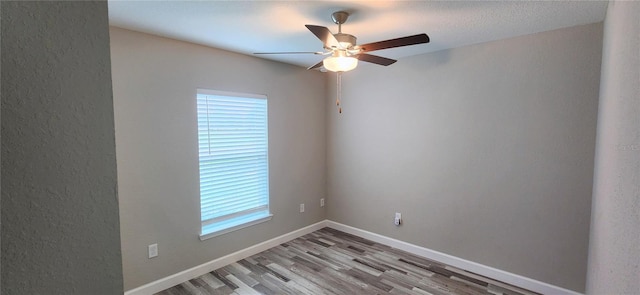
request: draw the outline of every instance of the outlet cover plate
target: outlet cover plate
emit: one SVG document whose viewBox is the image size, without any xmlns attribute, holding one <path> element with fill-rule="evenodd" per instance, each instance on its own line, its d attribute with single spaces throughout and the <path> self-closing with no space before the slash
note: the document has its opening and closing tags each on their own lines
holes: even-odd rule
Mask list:
<svg viewBox="0 0 640 295">
<path fill-rule="evenodd" d="M 401 213 L 395 213 L 394 223 L 396 226 L 400 226 L 402 224 Z"/>
<path fill-rule="evenodd" d="M 153 258 L 158 256 L 158 247 L 157 242 L 156 244 L 152 244 L 148 246 L 148 258 Z"/>
</svg>

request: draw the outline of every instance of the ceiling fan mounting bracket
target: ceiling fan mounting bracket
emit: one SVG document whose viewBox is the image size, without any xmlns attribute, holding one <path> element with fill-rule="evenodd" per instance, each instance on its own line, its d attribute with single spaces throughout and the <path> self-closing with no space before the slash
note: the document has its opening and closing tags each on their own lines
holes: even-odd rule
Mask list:
<svg viewBox="0 0 640 295">
<path fill-rule="evenodd" d="M 349 16 L 349 13 L 344 11 L 337 11 L 332 14 L 332 19 L 334 23 L 339 25 L 344 24 L 347 20 Z"/>
</svg>

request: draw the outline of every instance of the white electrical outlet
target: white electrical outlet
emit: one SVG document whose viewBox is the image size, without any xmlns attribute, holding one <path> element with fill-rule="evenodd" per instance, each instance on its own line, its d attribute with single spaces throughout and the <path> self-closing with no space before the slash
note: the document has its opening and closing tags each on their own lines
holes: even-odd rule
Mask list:
<svg viewBox="0 0 640 295">
<path fill-rule="evenodd" d="M 397 213 L 397 212 L 395 213 L 394 224 L 397 226 L 401 225 L 402 223 L 401 213 Z"/>
<path fill-rule="evenodd" d="M 322 198 L 320 200 L 320 206 L 323 207 L 325 206 L 325 200 L 326 199 Z"/>
<path fill-rule="evenodd" d="M 148 246 L 148 258 L 153 258 L 158 256 L 158 245 L 156 244 L 152 244 Z"/>
<path fill-rule="evenodd" d="M 304 203 L 301 203 L 300 206 L 300 213 L 306 212 L 305 211 L 305 207 Z"/>
</svg>

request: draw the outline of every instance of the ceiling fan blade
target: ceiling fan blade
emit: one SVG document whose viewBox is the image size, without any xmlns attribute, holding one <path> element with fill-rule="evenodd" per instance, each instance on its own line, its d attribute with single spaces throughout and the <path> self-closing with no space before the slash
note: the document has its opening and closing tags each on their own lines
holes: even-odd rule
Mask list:
<svg viewBox="0 0 640 295">
<path fill-rule="evenodd" d="M 321 40 L 326 48 L 340 48 L 340 45 L 338 41 L 328 28 L 321 26 L 309 25 L 305 25 L 317 38 Z"/>
<path fill-rule="evenodd" d="M 259 55 L 278 54 L 309 54 L 322 55 L 325 53 L 321 52 L 258 52 L 252 54 Z"/>
<path fill-rule="evenodd" d="M 425 33 L 421 34 L 410 36 L 393 39 L 382 41 L 365 44 L 357 46 L 357 48 L 361 49 L 361 52 L 366 52 L 385 49 L 406 46 L 427 43 L 431 40 L 429 38 Z"/>
<path fill-rule="evenodd" d="M 388 66 L 396 62 L 397 60 L 387 58 L 369 54 L 363 53 L 354 56 L 359 60 L 376 64 L 386 66 Z"/>
<path fill-rule="evenodd" d="M 307 70 L 310 70 L 319 68 L 323 66 L 323 61 L 321 61 L 316 64 L 307 68 Z"/>
</svg>

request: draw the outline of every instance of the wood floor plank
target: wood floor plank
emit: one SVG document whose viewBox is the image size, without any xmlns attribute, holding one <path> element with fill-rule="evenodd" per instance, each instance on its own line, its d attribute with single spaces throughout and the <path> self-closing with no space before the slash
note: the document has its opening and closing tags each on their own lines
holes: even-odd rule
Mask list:
<svg viewBox="0 0 640 295">
<path fill-rule="evenodd" d="M 238 294 L 239 295 L 261 295 L 258 291 L 254 289 L 250 286 L 246 284 L 234 275 L 230 274 L 226 278 L 230 281 L 234 283 L 239 288 L 234 289 L 234 292 Z"/>
<path fill-rule="evenodd" d="M 279 294 L 297 294 L 297 292 L 294 288 L 290 287 L 287 283 L 274 276 L 270 273 L 265 273 L 265 274 L 256 279 L 262 282 L 262 284 L 270 289 L 275 291 Z"/>
<path fill-rule="evenodd" d="M 261 253 L 261 256 L 266 258 L 273 263 L 274 263 L 285 266 L 293 264 L 293 261 L 290 260 L 290 257 L 283 256 L 283 255 L 287 255 L 288 256 L 289 254 L 282 253 L 281 251 L 272 251 L 271 249 L 265 251 Z M 265 266 L 270 264 L 272 263 L 265 263 Z M 290 256 L 293 257 L 294 255 Z"/>
<path fill-rule="evenodd" d="M 214 289 L 224 286 L 224 284 L 212 275 L 209 273 L 206 274 L 201 276 L 200 278 L 210 286 Z"/>
<path fill-rule="evenodd" d="M 411 294 L 411 289 L 414 287 L 408 284 L 405 284 L 401 282 L 388 280 L 384 278 L 383 277 L 380 281 L 385 284 L 390 286 L 394 288 L 388 292 L 390 293 L 397 294 Z M 391 292 L 394 291 L 395 289 L 395 292 Z"/>
<path fill-rule="evenodd" d="M 310 281 L 303 278 L 303 277 L 296 274 L 287 268 L 280 265 L 274 263 L 267 266 L 268 267 L 292 279 L 287 283 L 293 283 L 293 285 L 299 285 L 304 288 L 300 290 L 307 290 L 313 294 L 333 294 L 325 289 L 323 292 L 323 288 Z"/>
<path fill-rule="evenodd" d="M 223 294 L 228 295 L 267 294 L 327 294 L 331 295 L 372 294 L 383 294 L 406 295 L 412 294 L 455 295 L 501 294 L 508 295 L 539 295 L 537 293 L 482 276 L 356 236 L 329 228 L 324 228 L 225 266 L 199 277 L 192 279 L 160 292 L 155 295 L 212 295 Z"/>
<path fill-rule="evenodd" d="M 238 288 L 239 287 L 225 277 L 227 276 L 228 274 L 225 270 L 223 275 L 223 269 L 219 269 L 211 272 L 210 273 L 210 274 L 223 283 L 231 289 L 234 290 Z"/>
<path fill-rule="evenodd" d="M 318 254 L 311 252 L 306 253 L 310 256 L 309 258 L 315 261 L 322 261 L 326 267 L 330 267 L 336 270 L 344 269 L 344 265 L 335 262 L 330 260 L 324 253 Z"/>
<path fill-rule="evenodd" d="M 370 274 L 359 269 L 355 268 L 348 270 L 345 272 L 352 277 L 353 277 L 369 285 L 386 292 L 390 291 L 393 287 L 392 287 L 381 282 L 378 277 Z"/>
<path fill-rule="evenodd" d="M 414 265 L 404 263 L 399 260 L 395 260 L 386 255 L 381 252 L 373 255 L 372 258 L 383 262 L 388 264 L 394 268 L 400 270 L 408 275 L 411 275 L 419 277 L 430 277 L 434 275 L 434 273 L 428 270 L 414 266 Z"/>
<path fill-rule="evenodd" d="M 353 293 L 345 293 L 342 289 L 338 288 L 336 284 L 332 284 L 335 282 L 331 277 L 326 275 L 321 271 L 315 271 L 309 268 L 304 265 L 294 264 L 289 270 L 294 273 L 305 279 L 310 281 L 315 284 L 324 288 L 328 291 L 333 294 L 342 295 L 349 295 Z"/>
<path fill-rule="evenodd" d="M 400 284 L 405 284 L 410 286 L 413 287 L 420 285 L 420 281 L 425 277 L 411 276 L 413 275 L 406 275 L 393 271 L 390 271 L 383 273 L 380 278 L 383 279 L 389 280 Z"/>
<path fill-rule="evenodd" d="M 239 280 L 244 284 L 248 285 L 249 287 L 253 287 L 253 286 L 258 284 L 258 282 L 252 278 L 246 273 L 234 266 L 238 263 L 234 264 L 230 264 L 230 265 L 224 267 L 224 269 L 228 271 L 231 275 Z"/>
</svg>

